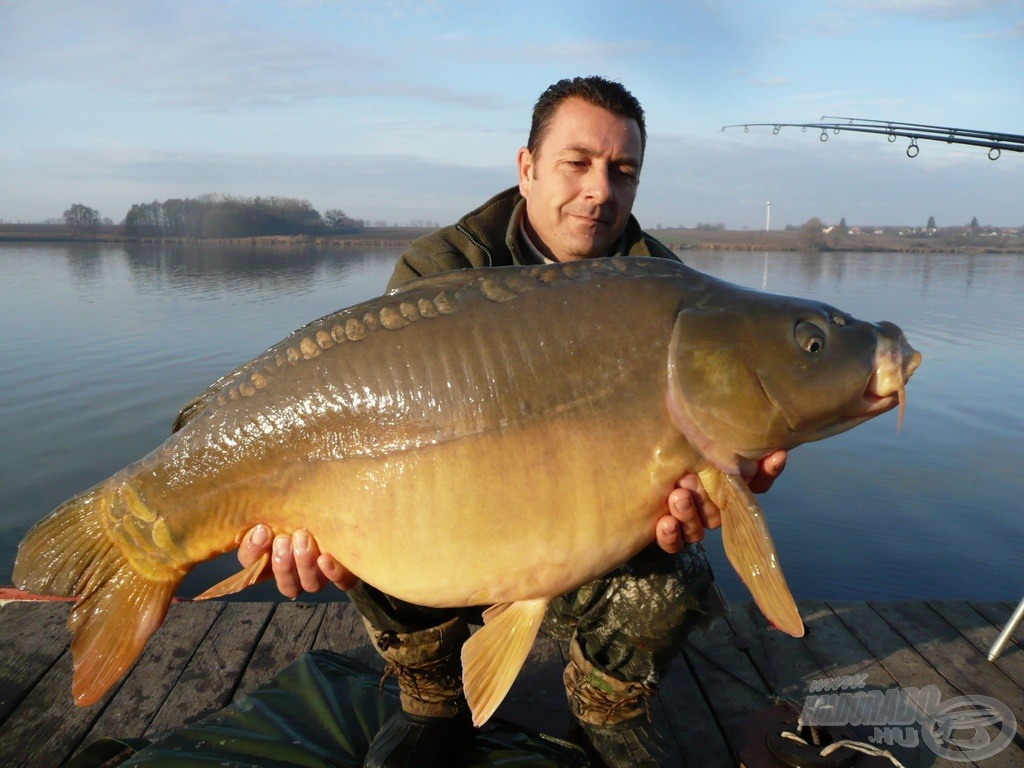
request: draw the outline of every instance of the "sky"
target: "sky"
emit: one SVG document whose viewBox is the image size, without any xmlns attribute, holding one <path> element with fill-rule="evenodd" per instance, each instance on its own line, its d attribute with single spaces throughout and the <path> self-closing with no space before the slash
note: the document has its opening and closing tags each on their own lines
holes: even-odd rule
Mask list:
<svg viewBox="0 0 1024 768">
<path fill-rule="evenodd" d="M 292 197 L 372 222 L 448 224 L 516 181 L 515 154 L 526 141 L 533 102 L 548 85 L 567 76 L 598 74 L 621 82 L 638 97 L 646 110 L 649 140 L 635 212 L 644 227 L 723 224 L 730 229 L 765 229 L 769 200 L 773 230 L 812 219 L 854 225 L 965 225 L 1024 226 L 1024 153 L 1006 153 L 993 162 L 985 150 L 923 141 L 917 158 L 906 156 L 906 141 L 844 132 L 821 142 L 816 131 L 722 128 L 732 124 L 818 121 L 824 115 L 888 120 L 1024 134 L 1024 0 L 845 0 L 562 2 L 555 0 L 103 0 L 0 0 L 0 222 L 33 222 L 56 218 L 78 202 L 119 223 L 133 204 L 209 194 Z"/>
</svg>

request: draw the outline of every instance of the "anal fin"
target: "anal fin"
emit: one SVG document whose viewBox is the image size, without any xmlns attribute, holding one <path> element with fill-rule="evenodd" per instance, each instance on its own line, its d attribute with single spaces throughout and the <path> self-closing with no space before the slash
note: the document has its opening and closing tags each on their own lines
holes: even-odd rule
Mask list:
<svg viewBox="0 0 1024 768">
<path fill-rule="evenodd" d="M 792 594 L 786 582 L 770 532 L 759 504 L 743 479 L 737 475 L 726 474 L 716 469 L 708 468 L 699 472 L 701 483 L 721 511 L 723 544 L 728 559 L 751 593 L 759 609 L 775 627 L 794 637 L 803 637 L 804 627 Z"/>
<path fill-rule="evenodd" d="M 266 552 L 259 559 L 243 570 L 230 576 L 194 598 L 196 600 L 203 600 L 220 597 L 236 593 L 256 583 L 270 559 L 270 553 Z"/>
<path fill-rule="evenodd" d="M 545 598 L 493 605 L 484 612 L 484 626 L 470 637 L 462 649 L 463 680 L 466 698 L 472 713 L 474 726 L 482 726 L 493 714 L 512 686 L 533 646 L 549 601 Z"/>
</svg>

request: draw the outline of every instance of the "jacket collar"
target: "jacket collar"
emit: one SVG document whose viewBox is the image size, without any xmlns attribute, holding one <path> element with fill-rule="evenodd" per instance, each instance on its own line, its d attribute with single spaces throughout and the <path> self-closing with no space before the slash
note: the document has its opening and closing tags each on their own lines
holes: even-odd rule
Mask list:
<svg viewBox="0 0 1024 768">
<path fill-rule="evenodd" d="M 521 196 L 517 187 L 512 187 L 496 195 L 479 207 L 464 216 L 460 222 L 461 227 L 469 231 L 491 251 L 497 251 L 503 242 L 513 264 L 529 264 L 538 263 L 531 249 L 520 240 L 519 230 L 525 211 L 525 199 Z M 650 256 L 651 254 L 639 224 L 631 213 L 624 232 L 608 256 Z"/>
</svg>

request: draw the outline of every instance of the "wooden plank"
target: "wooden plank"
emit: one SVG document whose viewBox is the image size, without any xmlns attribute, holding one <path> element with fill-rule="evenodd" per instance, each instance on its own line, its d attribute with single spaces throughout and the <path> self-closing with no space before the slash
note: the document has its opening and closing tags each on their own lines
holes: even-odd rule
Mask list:
<svg viewBox="0 0 1024 768">
<path fill-rule="evenodd" d="M 995 625 L 987 618 L 964 601 L 929 601 L 928 605 L 952 626 L 956 628 L 978 652 L 986 658 L 989 650 L 997 638 L 1002 625 Z M 1003 654 L 993 662 L 986 662 L 1001 670 L 1017 687 L 1024 688 L 1024 656 L 1014 644 L 1005 648 Z"/>
<path fill-rule="evenodd" d="M 939 673 L 963 694 L 989 696 L 1003 703 L 1015 713 L 1024 712 L 1024 691 L 1001 670 L 988 662 L 983 651 L 975 647 L 955 628 L 923 602 L 902 601 L 870 605 L 874 609 L 927 659 Z M 984 761 L 984 766 L 1024 766 L 1024 751 L 1012 746 L 995 756 Z M 1017 721 L 1018 739 L 1024 739 L 1024 722 Z"/>
<path fill-rule="evenodd" d="M 8 603 L 0 608 L 0 714 L 0 724 L 4 721 L 67 649 L 71 637 L 66 627 L 70 604 L 65 602 L 37 602 L 21 601 Z"/>
<path fill-rule="evenodd" d="M 822 666 L 799 638 L 794 638 L 769 627 L 753 603 L 745 602 L 732 611 L 726 618 L 736 634 L 746 645 L 748 654 L 772 693 L 796 701 L 802 701 L 808 690 L 808 683 L 812 680 L 826 676 Z"/>
<path fill-rule="evenodd" d="M 900 688 L 899 683 L 873 655 L 839 617 L 835 611 L 847 612 L 844 603 L 829 604 L 802 600 L 800 606 L 812 616 L 810 624 L 813 628 L 804 639 L 805 645 L 821 660 L 829 675 L 835 680 L 852 680 L 854 685 L 863 678 L 864 686 L 856 690 L 885 692 Z M 860 732 L 859 739 L 864 740 L 876 739 L 877 746 L 887 749 L 907 768 L 960 768 L 965 764 L 939 758 L 921 742 L 919 725 L 898 726 L 894 722 L 880 726 L 881 732 L 876 734 L 873 726 Z M 915 746 L 902 746 L 898 741 L 915 742 Z M 892 743 L 885 743 L 885 737 L 892 738 Z"/>
<path fill-rule="evenodd" d="M 325 614 L 325 605 L 299 602 L 275 604 L 272 615 L 249 662 L 239 687 L 235 693 L 235 699 L 268 681 L 282 668 L 293 662 L 312 647 Z"/>
<path fill-rule="evenodd" d="M 870 652 L 902 688 L 920 688 L 926 685 L 936 685 L 943 699 L 959 696 L 963 693 L 941 675 L 916 648 L 890 626 L 879 614 L 865 603 L 855 602 L 829 602 L 830 606 L 844 624 Z"/>
<path fill-rule="evenodd" d="M 923 602 L 901 601 L 888 603 L 870 603 L 872 607 L 928 660 L 951 683 L 964 694 L 986 695 L 1000 700 L 1015 712 L 1024 712 L 1024 691 L 1002 671 L 988 662 L 983 651 L 973 645 L 955 628 Z"/>
<path fill-rule="evenodd" d="M 60 765 L 67 760 L 78 746 L 89 727 L 101 714 L 106 701 L 116 693 L 116 687 L 103 702 L 85 708 L 75 706 L 71 693 L 72 663 L 71 653 L 66 651 L 35 686 L 4 724 L 0 741 L 0 765 L 22 768 L 47 768 Z M 40 738 L 39 729 L 44 723 L 46 727 L 46 738 Z"/>
<path fill-rule="evenodd" d="M 691 633 L 684 651 L 686 664 L 701 695 L 708 704 L 719 731 L 723 734 L 731 757 L 731 765 L 741 764 L 741 754 L 748 754 L 752 746 L 749 740 L 758 738 L 750 730 L 752 719 L 759 712 L 771 707 L 774 703 L 767 686 L 747 652 L 747 640 L 736 636 L 731 625 L 720 618 L 708 631 Z M 759 738 L 762 743 L 764 735 L 762 731 Z"/>
<path fill-rule="evenodd" d="M 140 738 L 145 735 L 154 716 L 183 672 L 214 621 L 224 608 L 224 603 L 210 601 L 175 603 L 171 605 L 164 623 L 149 641 L 141 657 L 127 676 L 123 684 L 87 734 L 86 744 L 100 737 Z"/>
<path fill-rule="evenodd" d="M 230 704 L 256 646 L 273 611 L 273 603 L 239 603 L 225 603 L 191 659 L 152 720 L 144 735 L 147 739 L 154 739 L 178 727 L 197 720 Z"/>
<path fill-rule="evenodd" d="M 962 695 L 961 691 L 954 686 L 939 673 L 920 652 L 916 649 L 874 610 L 863 602 L 829 602 L 830 606 L 841 620 L 883 666 L 900 688 L 905 690 L 932 685 L 938 688 L 940 697 L 944 701 Z M 997 763 L 984 762 L 985 768 L 1001 768 Z M 950 766 L 949 762 L 936 760 L 936 765 Z M 959 765 L 973 765 L 973 763 L 959 763 Z"/>
<path fill-rule="evenodd" d="M 361 617 L 354 605 L 347 602 L 328 603 L 325 608 L 325 614 L 313 645 L 313 649 L 324 649 L 349 656 L 379 673 L 383 673 L 384 663 L 382 658 L 372 647 L 369 635 Z"/>
<path fill-rule="evenodd" d="M 681 764 L 689 768 L 733 768 L 736 764 L 728 743 L 709 704 L 704 697 L 699 684 L 685 657 L 681 656 L 674 661 L 663 681 L 659 684 L 659 693 L 656 700 L 664 709 L 669 731 L 673 735 L 681 753 Z"/>
<path fill-rule="evenodd" d="M 967 604 L 995 626 L 998 635 L 1009 621 L 1016 606 L 1003 603 L 989 602 L 968 602 Z M 1002 652 L 1002 656 L 1009 656 L 1015 654 L 1019 656 L 1024 654 L 1024 621 L 1021 621 L 1011 634 L 1009 641 Z M 985 648 L 986 656 L 990 648 Z"/>
<path fill-rule="evenodd" d="M 778 735 L 785 731 L 795 731 L 812 683 L 826 678 L 827 662 L 823 663 L 811 650 L 804 638 L 794 638 L 769 627 L 754 604 L 749 602 L 741 605 L 726 618 L 745 647 L 747 654 L 772 693 L 780 699 L 780 705 L 751 713 L 743 724 L 740 746 L 740 764 L 752 768 L 774 764 L 775 759 L 768 750 L 766 739 L 771 735 Z M 804 620 L 807 635 L 815 635 L 819 630 L 819 624 L 832 613 L 823 605 L 816 612 L 801 603 L 799 607 Z M 833 731 L 839 738 L 863 741 L 869 736 L 868 730 L 843 723 Z M 861 756 L 859 764 L 866 768 L 888 765 L 886 760 Z M 808 757 L 816 755 L 818 750 L 809 750 Z"/>
<path fill-rule="evenodd" d="M 863 678 L 866 683 L 874 687 L 887 688 L 896 686 L 896 681 L 885 668 L 857 638 L 841 620 L 830 605 L 823 601 L 800 601 L 801 612 L 805 617 L 809 629 L 803 641 L 806 648 L 815 658 L 827 676 L 833 679 Z"/>
</svg>

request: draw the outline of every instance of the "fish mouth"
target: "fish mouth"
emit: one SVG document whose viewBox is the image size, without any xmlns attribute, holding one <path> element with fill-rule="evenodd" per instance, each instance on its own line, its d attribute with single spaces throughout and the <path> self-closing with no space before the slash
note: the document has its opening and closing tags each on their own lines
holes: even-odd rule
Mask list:
<svg viewBox="0 0 1024 768">
<path fill-rule="evenodd" d="M 906 403 L 906 384 L 923 360 L 921 353 L 913 349 L 897 326 L 885 322 L 877 324 L 884 333 L 876 349 L 873 371 L 867 383 L 862 401 L 865 416 L 873 416 L 887 411 L 899 406 L 898 428 L 902 427 Z"/>
</svg>

